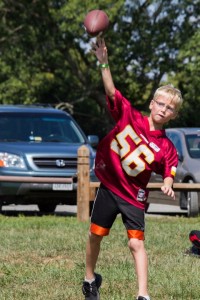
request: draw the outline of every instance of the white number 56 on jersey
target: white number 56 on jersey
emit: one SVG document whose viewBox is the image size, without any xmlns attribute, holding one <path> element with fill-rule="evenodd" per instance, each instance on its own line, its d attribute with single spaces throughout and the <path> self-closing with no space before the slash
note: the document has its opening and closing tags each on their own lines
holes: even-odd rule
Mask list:
<svg viewBox="0 0 200 300">
<path fill-rule="evenodd" d="M 149 163 L 150 165 L 154 160 L 154 153 L 149 149 L 147 145 L 142 144 L 138 145 L 142 140 L 141 139 L 130 125 L 128 125 L 123 129 L 125 130 L 121 131 L 111 143 L 111 149 L 119 155 L 122 161 L 122 166 L 126 173 L 130 176 L 136 176 L 140 173 L 145 170 L 145 162 Z M 128 138 L 129 136 L 134 143 L 136 145 L 134 149 L 131 149 L 131 147 L 127 140 L 127 136 Z M 143 156 L 141 159 L 141 154 L 143 154 Z"/>
</svg>

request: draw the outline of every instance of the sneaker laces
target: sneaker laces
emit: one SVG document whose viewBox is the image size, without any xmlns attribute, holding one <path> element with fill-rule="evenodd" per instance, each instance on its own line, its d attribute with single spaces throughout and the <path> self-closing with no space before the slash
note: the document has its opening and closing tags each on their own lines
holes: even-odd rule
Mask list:
<svg viewBox="0 0 200 300">
<path fill-rule="evenodd" d="M 88 295 L 93 294 L 95 297 L 97 294 L 97 288 L 96 283 L 94 280 L 91 284 L 87 282 L 84 282 L 83 285 L 82 289 L 83 293 L 85 296 L 90 296 Z"/>
<path fill-rule="evenodd" d="M 142 296 L 138 296 L 137 300 L 150 300 L 150 297 L 148 296 L 144 296 L 146 297 Z"/>
</svg>

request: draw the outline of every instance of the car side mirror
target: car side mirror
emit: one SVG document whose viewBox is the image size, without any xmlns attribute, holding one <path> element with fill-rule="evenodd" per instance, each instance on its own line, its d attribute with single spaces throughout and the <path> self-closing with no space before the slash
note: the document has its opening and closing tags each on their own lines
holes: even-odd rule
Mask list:
<svg viewBox="0 0 200 300">
<path fill-rule="evenodd" d="M 182 153 L 178 152 L 178 159 L 180 162 L 184 162 L 183 161 L 184 158 Z"/>
<path fill-rule="evenodd" d="M 97 145 L 99 142 L 99 137 L 96 135 L 88 135 L 88 140 L 89 144 L 93 147 L 97 146 Z"/>
</svg>

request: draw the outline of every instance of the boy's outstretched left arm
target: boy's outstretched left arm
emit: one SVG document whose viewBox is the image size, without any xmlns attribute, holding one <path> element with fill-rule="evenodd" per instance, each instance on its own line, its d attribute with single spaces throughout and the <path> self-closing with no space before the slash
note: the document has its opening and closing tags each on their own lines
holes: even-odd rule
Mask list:
<svg viewBox="0 0 200 300">
<path fill-rule="evenodd" d="M 171 197 L 175 200 L 175 193 L 172 187 L 173 185 L 173 180 L 174 182 L 173 178 L 169 177 L 166 177 L 164 180 L 163 186 L 161 188 L 162 192 L 167 195 Z"/>
</svg>

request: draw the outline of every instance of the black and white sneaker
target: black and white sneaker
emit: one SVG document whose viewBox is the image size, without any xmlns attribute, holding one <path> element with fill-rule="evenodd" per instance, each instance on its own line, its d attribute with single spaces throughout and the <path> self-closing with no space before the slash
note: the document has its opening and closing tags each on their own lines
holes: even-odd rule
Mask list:
<svg viewBox="0 0 200 300">
<path fill-rule="evenodd" d="M 82 287 L 82 291 L 85 297 L 85 300 L 100 300 L 99 288 L 100 288 L 102 281 L 102 276 L 100 274 L 96 274 L 95 272 L 95 280 L 90 284 L 89 282 L 85 281 L 83 283 Z"/>
<path fill-rule="evenodd" d="M 138 296 L 137 300 L 146 300 L 151 299 L 148 297 L 148 299 L 147 298 L 142 296 Z"/>
</svg>

